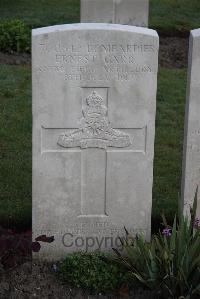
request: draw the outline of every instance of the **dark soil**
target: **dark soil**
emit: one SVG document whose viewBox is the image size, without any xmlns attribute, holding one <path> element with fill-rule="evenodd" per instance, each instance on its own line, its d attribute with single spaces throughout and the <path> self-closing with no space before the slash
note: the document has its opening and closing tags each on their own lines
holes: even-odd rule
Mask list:
<svg viewBox="0 0 200 299">
<path fill-rule="evenodd" d="M 41 299 L 50 298 L 54 299 L 79 298 L 84 299 L 88 298 L 93 299 L 101 299 L 108 298 L 112 299 L 119 298 L 125 298 L 146 299 L 146 298 L 153 299 L 157 298 L 150 292 L 142 289 L 130 289 L 126 286 L 119 286 L 119 289 L 115 291 L 112 295 L 106 296 L 100 294 L 96 295 L 92 295 L 87 291 L 73 288 L 62 282 L 59 276 L 59 263 L 50 262 L 52 263 L 43 262 L 36 260 L 32 260 L 31 249 L 36 248 L 32 242 L 32 235 L 31 231 L 21 232 L 22 233 L 0 227 L 0 299 L 13 299 L 17 298 L 22 299 L 36 298 Z M 40 246 L 47 239 L 41 236 L 40 236 Z"/>
<path fill-rule="evenodd" d="M 172 68 L 187 68 L 188 52 L 189 43 L 189 39 L 188 38 L 174 37 L 160 37 L 160 41 L 159 60 L 159 64 L 161 67 Z"/>
<path fill-rule="evenodd" d="M 49 263 L 36 260 L 32 260 L 31 249 L 36 248 L 32 242 L 32 235 L 31 231 L 21 232 L 17 232 L 13 230 L 0 227 L 0 299 L 18 299 L 41 298 L 64 299 L 79 298 L 84 299 L 88 298 L 93 299 L 101 299 L 108 298 L 112 299 L 119 298 L 125 298 L 146 299 L 146 298 L 153 299 L 157 298 L 150 292 L 142 289 L 130 289 L 126 286 L 119 286 L 119 289 L 115 291 L 112 295 L 106 296 L 101 294 L 97 295 L 92 295 L 87 291 L 73 288 L 62 282 L 59 278 L 59 263 Z M 41 236 L 40 236 L 40 245 L 47 240 Z"/>
<path fill-rule="evenodd" d="M 0 64 L 17 65 L 30 65 L 31 63 L 31 55 L 27 53 L 20 54 L 16 53 L 11 54 L 5 53 L 0 52 Z"/>
<path fill-rule="evenodd" d="M 190 39 L 183 37 L 162 37 L 161 35 L 160 40 L 159 62 L 160 67 L 173 68 L 186 68 L 187 66 L 188 48 L 188 40 Z M 30 65 L 31 63 L 31 58 L 30 54 L 25 53 L 23 54 L 15 54 L 17 53 L 10 54 L 0 53 L 0 64 L 21 65 Z"/>
<path fill-rule="evenodd" d="M 156 298 L 151 292 L 142 290 L 132 290 L 128 296 L 128 293 L 121 294 L 118 292 L 112 295 L 92 295 L 86 291 L 71 288 L 60 281 L 55 271 L 56 264 L 41 263 L 39 262 L 34 262 L 28 261 L 14 269 L 6 271 L 0 268 L 0 299 L 29 299 L 36 298 L 41 299 L 46 299 L 50 298 L 55 299 L 70 299 L 75 298 L 86 299 L 104 299 L 108 298 L 113 299 L 121 299 L 125 298 L 144 299 L 148 298 L 151 299 Z"/>
</svg>

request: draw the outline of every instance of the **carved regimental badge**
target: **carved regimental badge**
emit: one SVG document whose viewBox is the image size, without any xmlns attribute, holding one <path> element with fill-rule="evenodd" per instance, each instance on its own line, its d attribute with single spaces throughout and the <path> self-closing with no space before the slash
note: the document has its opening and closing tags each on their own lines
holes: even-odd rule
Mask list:
<svg viewBox="0 0 200 299">
<path fill-rule="evenodd" d="M 108 115 L 107 107 L 103 103 L 103 98 L 94 91 L 93 91 L 91 95 L 86 98 L 86 107 L 83 108 L 82 112 L 83 116 L 81 120 L 81 123 L 79 128 L 71 131 L 62 133 L 59 137 L 57 142 L 59 146 L 67 148 L 77 147 L 86 148 L 100 148 L 105 149 L 108 147 L 115 147 L 122 148 L 127 147 L 131 145 L 131 139 L 129 135 L 124 132 L 112 128 L 108 119 L 107 113 Z"/>
</svg>

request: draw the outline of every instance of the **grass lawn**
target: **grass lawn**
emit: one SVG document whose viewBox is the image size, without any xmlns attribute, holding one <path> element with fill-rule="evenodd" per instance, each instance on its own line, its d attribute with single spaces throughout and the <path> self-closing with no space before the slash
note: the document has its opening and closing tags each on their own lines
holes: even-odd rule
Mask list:
<svg viewBox="0 0 200 299">
<path fill-rule="evenodd" d="M 76 23 L 80 21 L 80 16 L 79 18 L 80 10 L 80 0 L 36 0 L 32 1 L 28 0 L 0 0 L 0 19 L 11 19 L 18 18 L 24 20 L 26 24 L 30 25 L 32 27 L 39 27 L 58 24 L 69 23 Z"/>
<path fill-rule="evenodd" d="M 1 65 L 0 68 L 0 170 L 0 223 L 4 223 L 7 225 L 14 223 L 20 224 L 21 226 L 30 227 L 31 219 L 31 146 L 31 132 L 32 128 L 31 111 L 31 73 L 29 68 L 12 66 Z"/>
<path fill-rule="evenodd" d="M 32 27 L 38 27 L 64 23 L 74 23 L 79 22 L 80 0 L 36 0 L 32 1 L 28 0 L 0 0 L 0 20 L 7 19 L 19 18 L 23 20 Z M 150 0 L 150 23 L 149 27 L 158 29 L 162 32 L 168 33 L 174 31 L 183 32 L 200 27 L 200 0 Z"/>
<path fill-rule="evenodd" d="M 178 70 L 160 69 L 158 76 L 157 106 L 156 129 L 155 149 L 154 172 L 153 204 L 153 220 L 159 219 L 160 212 L 163 210 L 168 219 L 173 220 L 174 215 L 178 210 L 178 202 L 180 194 L 182 163 L 182 149 L 183 145 L 184 123 L 185 106 L 186 84 L 186 70 Z"/>
<path fill-rule="evenodd" d="M 164 33 L 173 33 L 175 36 L 175 31 L 181 33 L 200 27 L 200 0 L 150 0 L 150 27 L 160 31 Z"/>
<path fill-rule="evenodd" d="M 0 67 L 0 170 L 1 168 L 0 177 L 0 222 L 11 223 L 16 223 L 21 226 L 30 226 L 31 218 L 31 116 L 31 71 L 29 67 L 11 66 L 4 66 Z M 157 223 L 161 210 L 164 210 L 166 215 L 171 219 L 177 211 L 178 196 L 180 189 L 181 165 L 183 132 L 186 74 L 186 70 L 175 70 L 161 69 L 159 75 L 157 105 L 156 136 L 154 177 L 153 206 L 153 222 Z"/>
</svg>

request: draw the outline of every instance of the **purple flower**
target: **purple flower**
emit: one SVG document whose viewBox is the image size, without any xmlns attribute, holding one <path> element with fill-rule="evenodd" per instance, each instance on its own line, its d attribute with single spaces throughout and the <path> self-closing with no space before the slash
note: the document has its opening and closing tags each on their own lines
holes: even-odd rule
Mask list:
<svg viewBox="0 0 200 299">
<path fill-rule="evenodd" d="M 196 218 L 194 222 L 194 227 L 195 229 L 199 229 L 200 227 L 200 218 Z"/>
<path fill-rule="evenodd" d="M 163 228 L 162 234 L 167 237 L 170 237 L 171 235 L 171 229 L 169 228 L 165 228 L 164 230 Z"/>
</svg>

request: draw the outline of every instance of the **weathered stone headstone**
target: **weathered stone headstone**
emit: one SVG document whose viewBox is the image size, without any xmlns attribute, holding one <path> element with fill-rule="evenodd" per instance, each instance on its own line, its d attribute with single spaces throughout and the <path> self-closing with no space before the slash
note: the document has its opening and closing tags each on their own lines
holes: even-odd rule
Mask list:
<svg viewBox="0 0 200 299">
<path fill-rule="evenodd" d="M 120 246 L 118 236 L 124 236 L 124 225 L 133 235 L 137 232 L 143 232 L 146 238 L 150 239 L 154 145 L 158 53 L 158 37 L 156 31 L 131 26 L 98 24 L 76 24 L 49 27 L 33 30 L 32 40 L 33 94 L 33 228 L 34 236 L 45 234 L 55 236 L 55 242 L 42 246 L 41 256 L 57 259 L 74 250 L 92 250 L 96 249 L 107 250 L 111 248 Z"/>
<path fill-rule="evenodd" d="M 182 189 L 181 204 L 185 214 L 189 215 L 190 207 L 192 207 L 195 194 L 197 186 L 200 191 L 200 29 L 191 31 L 190 42 L 188 75 L 187 98 L 186 102 L 185 121 L 185 133 L 183 160 Z M 197 213 L 200 218 L 200 194 L 198 190 L 198 209 Z"/>
<path fill-rule="evenodd" d="M 111 23 L 129 25 L 139 26 L 144 27 L 148 27 L 149 5 L 149 0 L 81 0 L 81 22 L 86 23 Z"/>
</svg>

